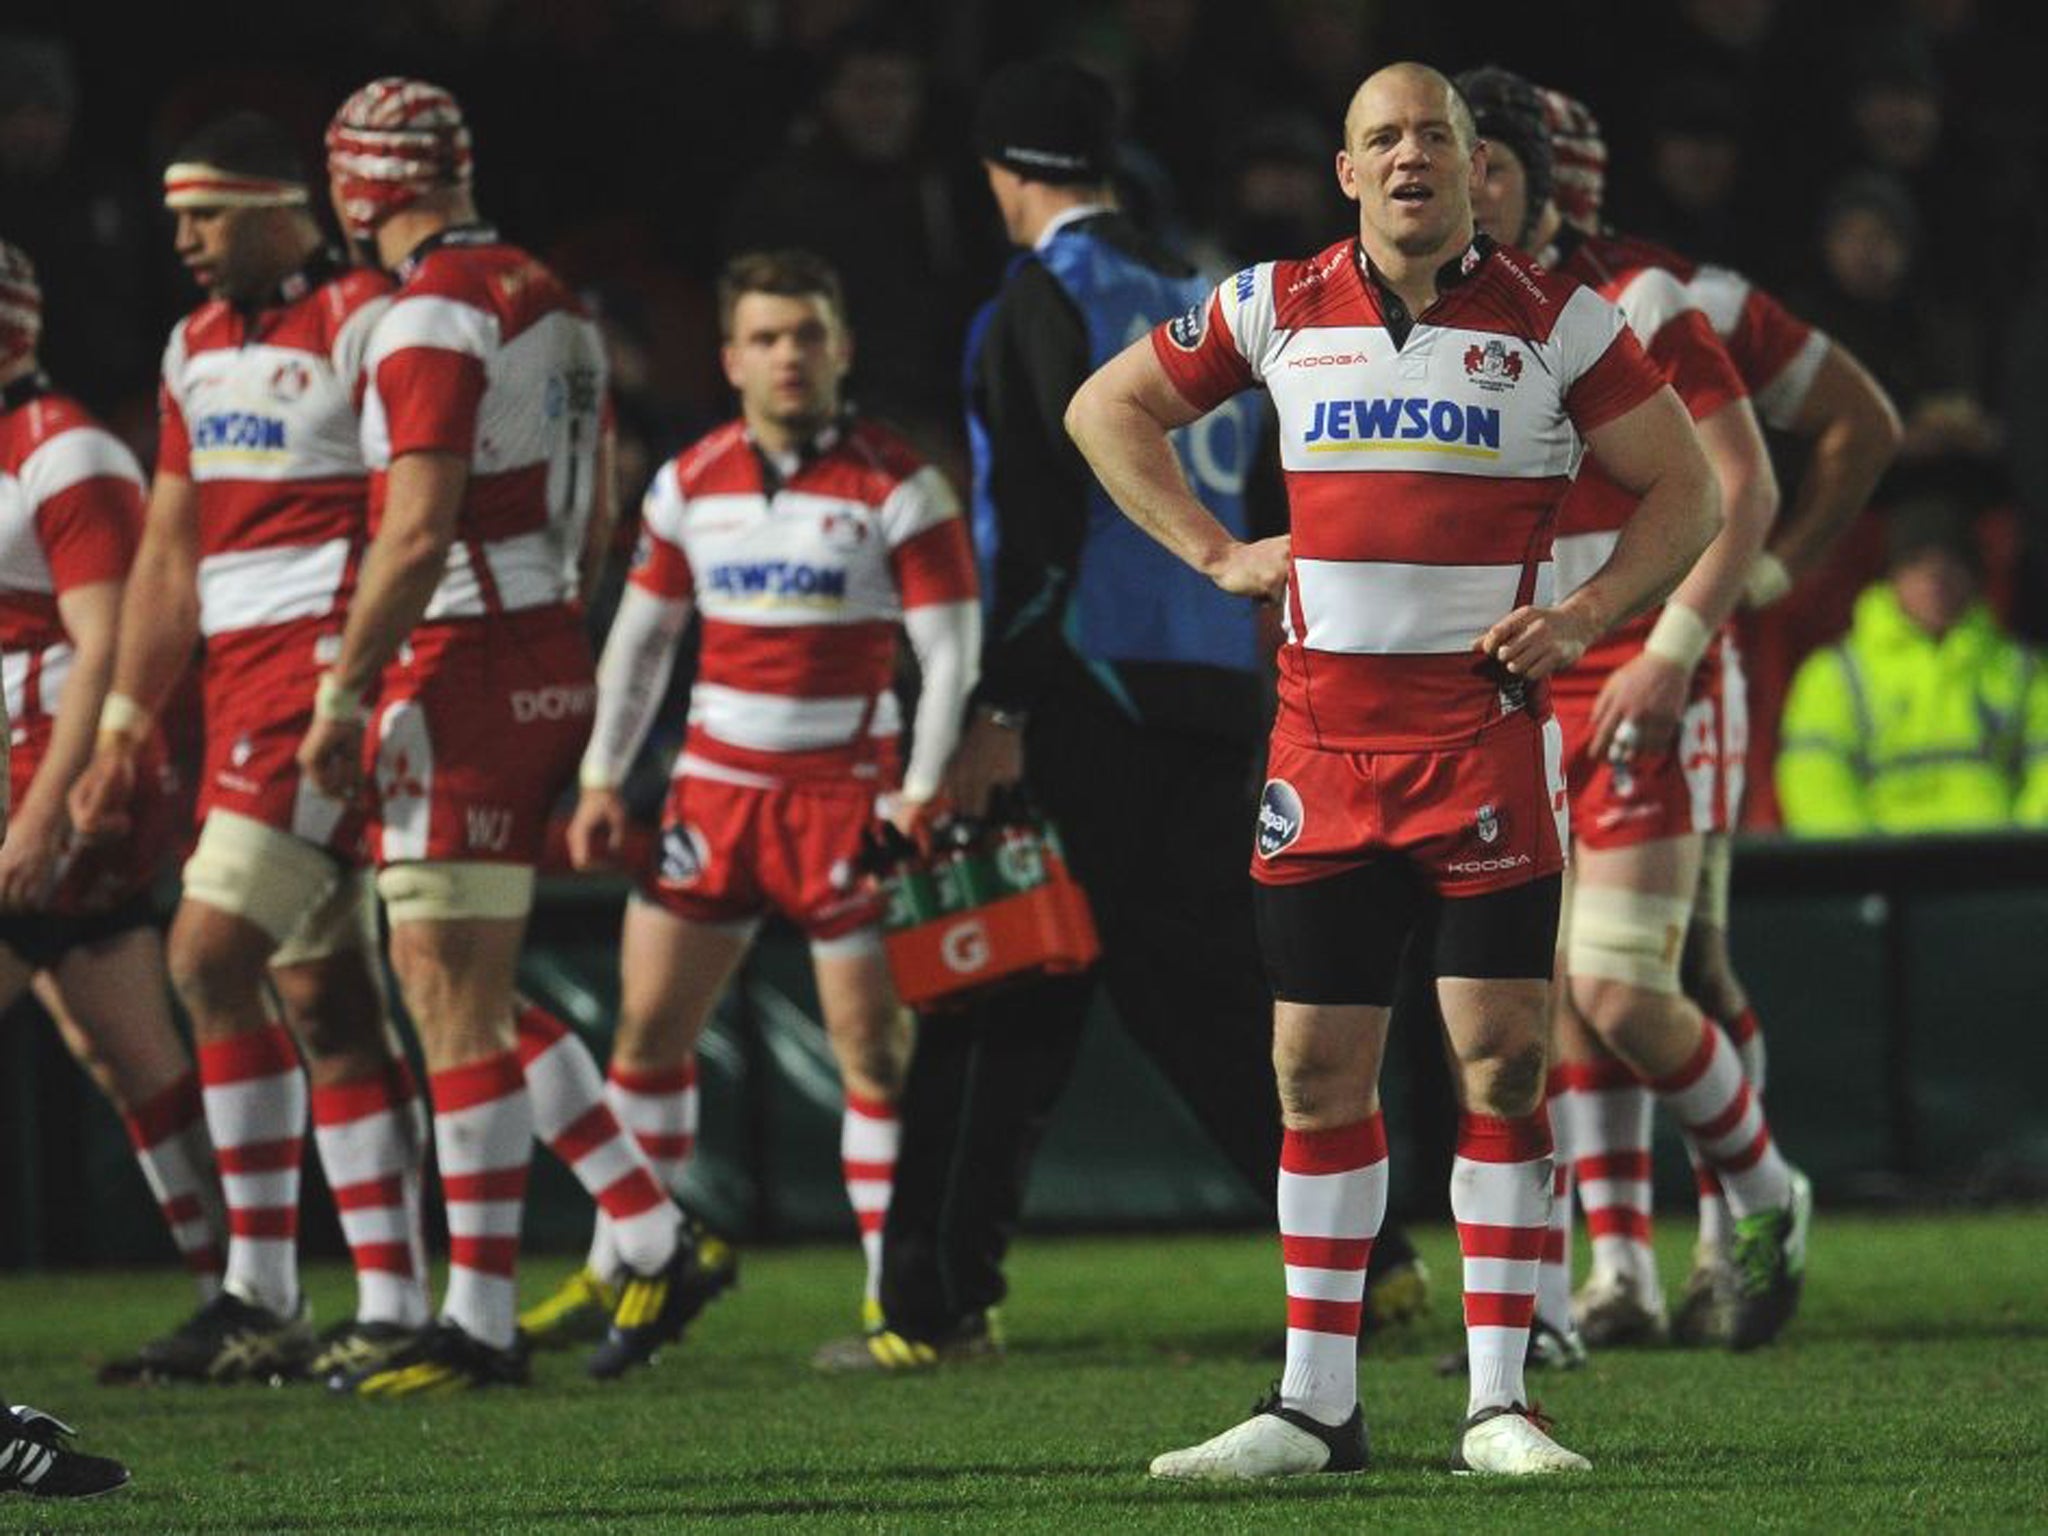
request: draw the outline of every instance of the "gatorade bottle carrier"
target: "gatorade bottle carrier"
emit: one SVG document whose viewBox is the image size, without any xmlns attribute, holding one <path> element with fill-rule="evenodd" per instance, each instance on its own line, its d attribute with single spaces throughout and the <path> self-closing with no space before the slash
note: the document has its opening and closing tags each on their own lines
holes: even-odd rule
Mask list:
<svg viewBox="0 0 2048 1536">
<path fill-rule="evenodd" d="M 867 870 L 888 895 L 883 927 L 887 957 L 900 999 L 914 1008 L 931 1009 L 960 1004 L 987 989 L 1035 974 L 1062 974 L 1086 969 L 1101 951 L 1086 895 L 1070 874 L 1056 830 L 1044 819 L 1028 812 L 998 821 L 950 821 L 937 827 L 925 849 L 888 830 L 871 838 Z"/>
</svg>

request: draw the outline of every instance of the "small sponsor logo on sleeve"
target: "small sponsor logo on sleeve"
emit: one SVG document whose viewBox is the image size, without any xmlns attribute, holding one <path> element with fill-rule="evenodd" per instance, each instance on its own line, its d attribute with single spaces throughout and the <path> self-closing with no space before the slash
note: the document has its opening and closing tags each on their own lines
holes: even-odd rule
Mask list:
<svg viewBox="0 0 2048 1536">
<path fill-rule="evenodd" d="M 1261 797 L 1257 818 L 1256 847 L 1261 857 L 1272 858 L 1299 840 L 1305 822 L 1305 814 L 1300 796 L 1293 786 L 1285 780 L 1276 779 L 1267 781 Z"/>
<path fill-rule="evenodd" d="M 1168 324 L 1167 331 L 1172 342 L 1182 350 L 1193 351 L 1200 345 L 1206 330 L 1206 301 L 1198 301 Z"/>
</svg>

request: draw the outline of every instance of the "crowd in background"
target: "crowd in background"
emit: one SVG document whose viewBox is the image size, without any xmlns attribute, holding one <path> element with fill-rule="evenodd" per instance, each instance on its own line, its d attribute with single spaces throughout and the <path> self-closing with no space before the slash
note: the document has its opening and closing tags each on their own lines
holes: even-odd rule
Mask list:
<svg viewBox="0 0 2048 1536">
<path fill-rule="evenodd" d="M 862 407 L 899 424 L 958 479 L 964 466 L 959 345 L 974 306 L 996 288 L 1007 253 L 964 128 L 974 89 L 996 62 L 1037 52 L 1067 52 L 1107 74 L 1123 98 L 1122 196 L 1138 215 L 1221 271 L 1245 258 L 1316 251 L 1351 225 L 1330 170 L 1343 108 L 1357 82 L 1382 62 L 1417 57 L 1449 70 L 1495 61 L 1584 98 L 1600 115 L 1613 161 L 1608 210 L 1617 226 L 1745 271 L 1857 353 L 1897 401 L 1907 438 L 1877 505 L 1937 497 L 1976 521 L 1993 605 L 2028 636 L 2048 632 L 2048 217 L 2041 200 L 2048 117 L 2011 0 L 1560 0 L 1545 6 L 1400 7 L 1381 0 L 1062 0 L 1026 7 L 891 0 L 378 0 L 342 8 L 211 7 L 202 23 L 171 7 L 123 19 L 117 47 L 89 6 L 11 21 L 0 37 L 0 210 L 43 276 L 49 370 L 151 458 L 155 377 L 163 336 L 195 297 L 172 257 L 157 178 L 169 146 L 210 115 L 251 105 L 295 127 L 313 158 L 322 125 L 350 84 L 377 73 L 416 73 L 453 89 L 479 130 L 479 199 L 487 215 L 588 292 L 612 348 L 628 501 L 654 464 L 729 413 L 717 356 L 712 276 L 732 251 L 787 244 L 815 248 L 844 274 L 858 346 L 853 392 Z M 1844 629 L 1853 597 L 1881 567 L 1881 518 L 1869 517 L 1813 590 L 1752 633 L 1762 754 L 1769 752 L 1777 699 L 1800 656 Z M 1775 815 L 1762 773 L 1754 818 Z"/>
</svg>

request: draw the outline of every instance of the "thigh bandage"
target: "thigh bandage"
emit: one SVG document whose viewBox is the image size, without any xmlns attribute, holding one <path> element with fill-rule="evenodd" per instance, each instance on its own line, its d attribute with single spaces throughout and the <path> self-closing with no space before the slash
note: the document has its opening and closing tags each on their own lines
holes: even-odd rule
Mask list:
<svg viewBox="0 0 2048 1536">
<path fill-rule="evenodd" d="M 419 861 L 393 864 L 379 872 L 376 885 L 391 922 L 466 920 L 504 920 L 525 918 L 531 910 L 536 876 L 531 865 L 465 861 Z"/>
<path fill-rule="evenodd" d="M 1711 833 L 1704 836 L 1698 886 L 1693 915 L 1695 921 L 1724 930 L 1728 927 L 1732 870 L 1732 841 L 1726 833 Z"/>
<path fill-rule="evenodd" d="M 326 897 L 308 913 L 271 956 L 272 967 L 289 966 L 316 961 L 350 951 L 376 952 L 378 939 L 375 909 L 367 870 L 345 870 Z"/>
<path fill-rule="evenodd" d="M 1574 892 L 1565 944 L 1567 974 L 1573 977 L 1611 980 L 1659 994 L 1676 995 L 1679 991 L 1679 966 L 1692 905 L 1690 898 L 1646 894 L 1612 887 L 1589 886 L 1580 881 Z"/>
<path fill-rule="evenodd" d="M 207 815 L 194 851 L 182 870 L 183 896 L 243 918 L 281 945 L 328 900 L 346 872 L 331 854 L 311 843 L 240 813 L 216 810 Z"/>
<path fill-rule="evenodd" d="M 882 953 L 884 948 L 881 929 L 877 926 L 869 925 L 829 938 L 812 938 L 809 942 L 809 951 L 814 959 L 848 958 Z"/>
</svg>

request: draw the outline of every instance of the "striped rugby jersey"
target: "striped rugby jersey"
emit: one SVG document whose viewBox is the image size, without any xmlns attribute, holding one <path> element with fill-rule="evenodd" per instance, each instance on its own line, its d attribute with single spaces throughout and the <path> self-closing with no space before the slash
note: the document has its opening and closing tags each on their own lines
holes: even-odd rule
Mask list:
<svg viewBox="0 0 2048 1536">
<path fill-rule="evenodd" d="M 392 460 L 410 451 L 456 454 L 469 464 L 470 476 L 446 570 L 422 618 L 429 623 L 566 604 L 575 598 L 585 533 L 595 507 L 597 457 L 606 387 L 606 365 L 599 329 L 572 293 L 543 264 L 481 225 L 443 230 L 401 267 L 399 292 L 370 337 L 362 425 L 363 453 L 371 475 L 371 526 L 374 534 L 381 513 L 385 474 Z"/>
<path fill-rule="evenodd" d="M 893 684 L 900 619 L 907 608 L 972 601 L 977 593 L 973 551 L 956 497 L 942 475 L 896 435 L 874 422 L 857 419 L 828 431 L 784 476 L 765 461 L 737 420 L 714 431 L 659 470 L 644 501 L 641 540 L 630 580 L 657 598 L 692 601 L 702 620 L 699 660 L 690 698 L 688 734 L 675 770 L 732 778 L 735 772 L 776 779 L 867 773 L 892 757 L 902 722 Z"/>
<path fill-rule="evenodd" d="M 287 279 L 269 304 L 249 312 L 218 299 L 201 306 L 173 329 L 162 364 L 158 470 L 191 480 L 198 503 L 200 624 L 208 640 L 234 634 L 233 650 L 261 642 L 252 632 L 288 622 L 338 617 L 346 610 L 365 538 L 366 489 L 357 418 L 367 337 L 387 306 L 390 281 L 381 274 L 323 263 Z"/>
<path fill-rule="evenodd" d="M 75 401 L 24 382 L 10 388 L 0 413 L 0 667 L 4 667 L 5 702 L 14 748 L 32 756 L 40 751 L 73 657 L 56 598 L 70 588 L 125 579 L 138 542 L 142 511 L 142 477 L 133 455 Z M 16 779 L 23 778 L 27 764 L 16 762 Z"/>
<path fill-rule="evenodd" d="M 1647 260 L 1647 248 L 1622 237 L 1574 237 L 1561 248 L 1560 271 L 1594 288 L 1618 307 L 1655 368 L 1670 385 L 1695 422 L 1749 396 L 1747 386 L 1703 308 L 1676 274 Z M 1568 494 L 1561 512 L 1556 548 L 1559 593 L 1569 594 L 1599 570 L 1612 553 L 1639 499 L 1613 482 L 1595 465 L 1589 465 Z M 1598 688 L 1605 675 L 1640 652 L 1659 610 L 1653 609 L 1609 630 L 1557 684 L 1575 692 Z"/>
<path fill-rule="evenodd" d="M 1527 689 L 1472 647 L 1481 633 L 1517 606 L 1555 600 L 1551 542 L 1556 512 L 1580 464 L 1584 435 L 1647 400 L 1661 383 L 1613 307 L 1576 281 L 1547 273 L 1481 237 L 1439 275 L 1440 296 L 1396 347 L 1382 294 L 1353 238 L 1310 259 L 1259 264 L 1228 278 L 1202 306 L 1152 332 L 1154 351 L 1182 396 L 1204 410 L 1251 384 L 1264 384 L 1277 409 L 1292 540 L 1276 731 L 1309 745 L 1338 750 L 1427 750 L 1458 746 L 1529 702 Z"/>
</svg>

